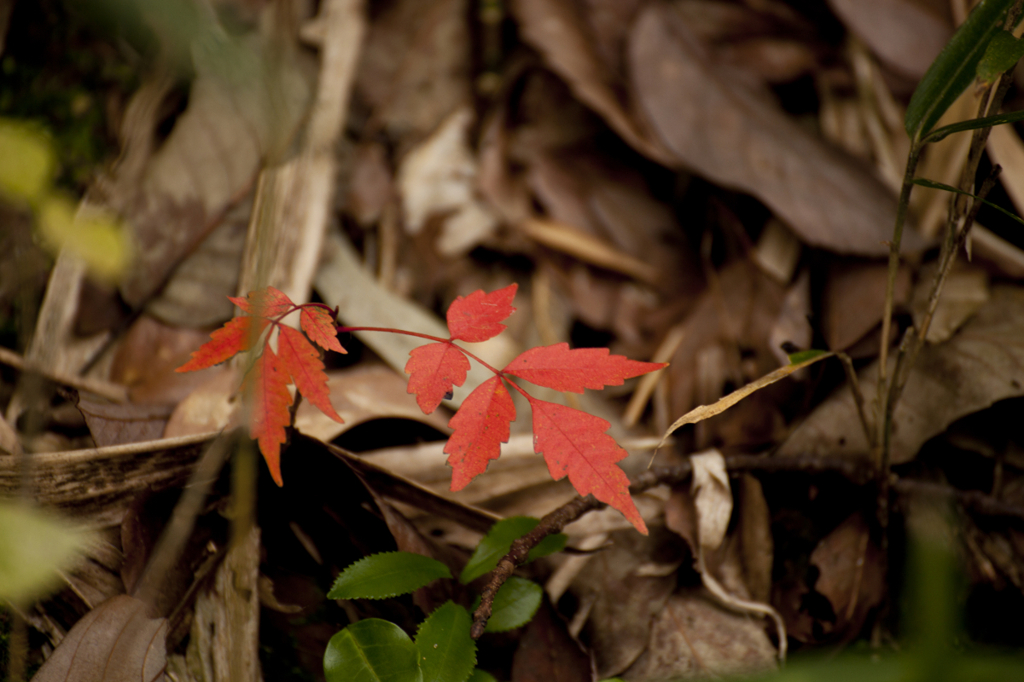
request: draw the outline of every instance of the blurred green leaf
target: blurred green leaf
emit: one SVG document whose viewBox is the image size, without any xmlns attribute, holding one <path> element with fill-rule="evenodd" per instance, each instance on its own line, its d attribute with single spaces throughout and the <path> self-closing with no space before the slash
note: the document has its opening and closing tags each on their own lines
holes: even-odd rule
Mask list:
<svg viewBox="0 0 1024 682">
<path fill-rule="evenodd" d="M 19 603 L 25 603 L 43 595 L 59 583 L 59 571 L 68 568 L 91 540 L 91 535 L 75 528 L 68 522 L 39 509 L 13 502 L 0 502 L 0 601 L 6 600 Z"/>
<path fill-rule="evenodd" d="M 327 682 L 422 682 L 422 675 L 418 663 L 416 646 L 403 630 L 391 622 L 379 619 L 366 619 L 345 628 L 333 636 L 329 642 L 324 655 L 324 671 Z"/>
<path fill-rule="evenodd" d="M 1024 40 L 1015 38 L 1009 31 L 1002 30 L 993 37 L 978 65 L 977 74 L 978 78 L 987 82 L 993 82 L 1005 72 L 1015 66 L 1024 54 Z"/>
<path fill-rule="evenodd" d="M 39 201 L 48 190 L 56 167 L 56 158 L 50 142 L 46 135 L 36 127 L 26 123 L 7 119 L 0 119 L 0 193 L 16 201 L 34 204 Z"/>
<path fill-rule="evenodd" d="M 327 596 L 331 599 L 384 599 L 411 592 L 422 587 L 439 578 L 452 578 L 451 574 L 447 566 L 431 558 L 418 554 L 407 552 L 391 552 L 370 555 L 349 566 L 339 575 Z"/>
<path fill-rule="evenodd" d="M 478 668 L 472 673 L 467 682 L 497 682 L 497 680 L 489 673 Z"/>
<path fill-rule="evenodd" d="M 799 351 L 788 355 L 789 365 L 796 365 L 830 354 L 829 351 L 809 349 L 809 350 Z"/>
<path fill-rule="evenodd" d="M 465 608 L 449 600 L 433 612 L 420 626 L 415 639 L 415 644 L 419 654 L 419 663 L 423 676 L 423 682 L 465 682 L 470 676 L 476 663 L 476 649 L 475 642 L 470 635 L 471 618 Z"/>
<path fill-rule="evenodd" d="M 974 9 L 931 65 L 915 91 L 908 106 L 905 118 L 905 127 L 913 142 L 925 135 L 972 82 L 976 75 L 979 63 L 992 39 L 1002 29 L 1003 17 L 1015 0 L 982 0 Z"/>
<path fill-rule="evenodd" d="M 82 259 L 92 274 L 109 281 L 116 281 L 128 267 L 131 251 L 126 230 L 114 218 L 104 215 L 77 217 L 75 204 L 65 196 L 55 193 L 51 193 L 42 198 L 38 213 L 38 231 L 44 245 L 55 254 L 65 247 Z"/>
</svg>

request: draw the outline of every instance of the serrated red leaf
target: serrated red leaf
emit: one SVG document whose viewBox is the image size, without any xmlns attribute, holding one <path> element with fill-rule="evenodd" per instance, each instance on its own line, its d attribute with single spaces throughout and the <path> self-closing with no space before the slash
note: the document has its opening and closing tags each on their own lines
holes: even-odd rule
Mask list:
<svg viewBox="0 0 1024 682">
<path fill-rule="evenodd" d="M 500 377 L 496 376 L 479 385 L 462 403 L 461 407 L 448 424 L 454 431 L 445 446 L 444 452 L 449 455 L 447 462 L 453 468 L 451 491 L 461 490 L 476 476 L 485 471 L 489 461 L 500 457 L 500 443 L 507 443 L 510 436 L 510 423 L 517 417 L 514 404 Z"/>
<path fill-rule="evenodd" d="M 289 378 L 287 371 L 280 367 L 277 356 L 269 345 L 265 345 L 263 352 L 256 360 L 246 376 L 243 385 L 251 399 L 250 422 L 250 436 L 257 441 L 274 481 L 280 486 L 284 485 L 280 470 L 280 447 L 286 440 L 285 428 L 290 425 L 291 417 L 289 409 L 293 401 L 291 394 L 288 390 Z"/>
<path fill-rule="evenodd" d="M 517 284 L 513 283 L 507 287 L 488 293 L 479 290 L 466 297 L 459 297 L 452 303 L 447 312 L 447 323 L 452 339 L 470 342 L 482 342 L 500 334 L 506 327 L 502 322 L 516 310 L 511 304 L 517 289 Z"/>
<path fill-rule="evenodd" d="M 299 331 L 287 326 L 281 326 L 278 341 L 278 366 L 290 376 L 300 394 L 329 417 L 342 424 L 344 420 L 337 414 L 331 403 L 324 366 L 316 349 Z"/>
<path fill-rule="evenodd" d="M 189 361 L 175 370 L 180 373 L 204 369 L 225 361 L 240 352 L 249 350 L 259 338 L 269 322 L 265 318 L 242 316 L 233 318 L 211 334 L 211 339 L 192 354 Z"/>
<path fill-rule="evenodd" d="M 632 360 L 620 355 L 611 355 L 608 348 L 591 348 L 569 349 L 567 342 L 532 348 L 517 356 L 505 369 L 505 373 L 524 379 L 532 383 L 561 391 L 583 393 L 585 389 L 599 389 L 611 385 L 622 385 L 625 379 L 641 375 L 665 367 L 666 363 L 651 363 Z"/>
<path fill-rule="evenodd" d="M 410 359 L 405 367 L 405 372 L 410 375 L 407 392 L 416 395 L 417 404 L 425 414 L 431 414 L 452 391 L 454 386 L 462 386 L 465 381 L 470 365 L 464 354 L 449 342 L 437 342 L 415 348 L 410 353 Z"/>
<path fill-rule="evenodd" d="M 234 297 L 227 297 L 238 307 L 248 314 L 259 317 L 275 318 L 285 313 L 295 306 L 288 296 L 276 288 L 268 286 L 264 289 L 251 291 L 246 298 Z"/>
<path fill-rule="evenodd" d="M 611 425 L 608 421 L 581 411 L 528 396 L 533 415 L 534 448 L 543 455 L 553 479 L 559 480 L 568 474 L 570 482 L 580 495 L 592 494 L 599 500 L 608 504 L 619 511 L 643 534 L 647 534 L 647 528 L 628 491 L 629 480 L 617 463 L 628 455 L 606 432 Z"/>
<path fill-rule="evenodd" d="M 330 350 L 344 354 L 348 353 L 341 345 L 338 339 L 334 319 L 321 307 L 303 307 L 300 314 L 300 325 L 304 333 L 315 343 L 326 350 Z"/>
</svg>

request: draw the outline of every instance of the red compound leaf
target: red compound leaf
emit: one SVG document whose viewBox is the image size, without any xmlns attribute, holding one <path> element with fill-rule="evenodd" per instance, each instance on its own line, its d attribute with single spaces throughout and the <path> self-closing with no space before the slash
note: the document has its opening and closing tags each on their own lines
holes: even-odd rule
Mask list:
<svg viewBox="0 0 1024 682">
<path fill-rule="evenodd" d="M 580 495 L 592 494 L 599 500 L 617 509 L 643 534 L 647 534 L 647 528 L 628 491 L 629 480 L 617 463 L 628 455 L 605 431 L 611 426 L 608 421 L 581 411 L 528 396 L 533 414 L 534 447 L 537 452 L 543 455 L 553 480 L 559 480 L 568 474 L 570 482 Z"/>
<path fill-rule="evenodd" d="M 281 326 L 278 341 L 278 366 L 290 376 L 300 394 L 330 418 L 342 424 L 343 419 L 337 414 L 331 403 L 327 383 L 327 377 L 319 353 L 300 332 L 290 327 Z"/>
<path fill-rule="evenodd" d="M 279 317 L 295 307 L 294 303 L 289 299 L 287 295 L 273 287 L 250 292 L 246 298 L 228 297 L 231 301 L 245 312 L 253 316 L 271 318 Z"/>
<path fill-rule="evenodd" d="M 508 442 L 510 435 L 510 423 L 516 419 L 516 411 L 511 397 L 500 377 L 496 376 L 477 387 L 462 403 L 460 408 L 448 424 L 454 431 L 443 451 L 449 455 L 448 463 L 453 469 L 451 491 L 461 490 L 476 476 L 484 472 L 490 460 L 500 457 L 500 444 Z"/>
<path fill-rule="evenodd" d="M 257 441 L 274 481 L 280 486 L 284 485 L 280 470 L 280 447 L 286 440 L 285 428 L 290 425 L 291 417 L 289 409 L 293 401 L 291 394 L 288 389 L 289 377 L 288 372 L 281 367 L 278 358 L 271 347 L 267 345 L 246 376 L 243 385 L 251 397 L 250 428 L 250 436 Z"/>
<path fill-rule="evenodd" d="M 632 360 L 620 355 L 611 355 L 608 348 L 583 348 L 570 350 L 566 342 L 553 345 L 532 348 L 519 355 L 505 368 L 504 372 L 538 385 L 561 391 L 583 393 L 585 389 L 599 389 L 611 385 L 622 385 L 625 379 L 641 375 L 665 367 L 666 363 L 651 363 Z"/>
<path fill-rule="evenodd" d="M 204 369 L 225 361 L 240 352 L 249 350 L 260 337 L 268 324 L 268 320 L 258 317 L 244 316 L 233 318 L 211 334 L 211 339 L 192 354 L 188 362 L 175 370 L 180 373 Z"/>
<path fill-rule="evenodd" d="M 303 331 L 312 341 L 325 350 L 330 350 L 344 354 L 348 354 L 338 340 L 334 319 L 324 308 L 307 306 L 302 308 L 300 315 L 300 325 Z"/>
<path fill-rule="evenodd" d="M 416 395 L 417 403 L 425 414 L 431 414 L 446 397 L 450 397 L 453 387 L 463 385 L 470 367 L 469 361 L 461 351 L 448 342 L 436 342 L 413 349 L 410 353 L 410 359 L 405 368 L 405 372 L 410 375 L 407 392 Z"/>
<path fill-rule="evenodd" d="M 498 335 L 507 327 L 501 323 L 516 310 L 511 304 L 517 289 L 517 284 L 512 284 L 501 289 L 488 293 L 479 290 L 466 297 L 459 297 L 452 303 L 447 312 L 447 321 L 452 340 L 463 340 L 471 343 L 485 341 Z"/>
</svg>

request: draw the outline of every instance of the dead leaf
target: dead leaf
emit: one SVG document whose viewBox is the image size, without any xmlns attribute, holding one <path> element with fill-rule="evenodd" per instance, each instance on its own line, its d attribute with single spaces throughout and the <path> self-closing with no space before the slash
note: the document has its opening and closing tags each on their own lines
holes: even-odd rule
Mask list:
<svg viewBox="0 0 1024 682">
<path fill-rule="evenodd" d="M 739 510 L 737 523 L 740 542 L 740 556 L 746 585 L 752 600 L 767 603 L 770 597 L 774 555 L 774 545 L 771 529 L 771 516 L 760 481 L 750 474 L 744 474 L 738 480 L 737 506 Z"/>
<path fill-rule="evenodd" d="M 1024 292 L 1018 287 L 1001 286 L 993 288 L 990 301 L 946 343 L 925 346 L 911 372 L 902 397 L 895 410 L 891 457 L 893 465 L 910 461 L 927 440 L 942 432 L 956 419 L 989 406 L 999 400 L 1024 394 Z M 868 457 L 869 451 L 849 388 L 844 385 L 817 407 L 780 447 L 777 456 L 827 456 Z M 861 386 L 865 396 L 874 396 L 878 372 L 877 361 L 860 372 Z"/>
<path fill-rule="evenodd" d="M 837 351 L 847 349 L 880 324 L 883 315 L 888 273 L 888 266 L 883 262 L 841 259 L 830 266 L 824 292 L 822 306 L 823 324 L 822 331 L 829 348 Z M 910 289 L 911 278 L 910 269 L 904 266 L 899 270 L 894 291 L 894 304 L 901 305 L 907 301 Z"/>
<path fill-rule="evenodd" d="M 848 28 L 887 64 L 910 78 L 917 79 L 923 76 L 952 34 L 950 23 L 920 2 L 913 0 L 829 0 L 828 4 Z"/>
<path fill-rule="evenodd" d="M 511 682 L 590 682 L 596 678 L 592 658 L 578 642 L 568 634 L 566 625 L 545 599 L 537 613 L 526 627 L 512 660 Z"/>
<path fill-rule="evenodd" d="M 171 415 L 171 407 L 163 405 L 113 404 L 79 397 L 77 405 L 84 417 L 94 441 L 98 447 L 155 440 L 161 437 L 168 419 Z"/>
<path fill-rule="evenodd" d="M 162 436 L 166 438 L 203 434 L 212 434 L 223 429 L 236 426 L 239 418 L 240 403 L 238 394 L 242 379 L 240 369 L 229 364 L 202 371 L 208 375 L 205 380 L 195 388 L 174 408 Z"/>
<path fill-rule="evenodd" d="M 847 519 L 815 547 L 810 560 L 820 571 L 814 590 L 826 597 L 831 604 L 835 615 L 834 622 L 821 622 L 825 635 L 847 635 L 852 637 L 858 634 L 870 612 L 881 603 L 886 591 L 883 557 L 880 550 L 870 539 L 870 531 L 861 513 L 855 513 Z"/>
<path fill-rule="evenodd" d="M 629 43 L 630 69 L 640 106 L 673 154 L 675 165 L 685 165 L 715 182 L 755 195 L 785 221 L 807 244 L 838 252 L 862 255 L 885 255 L 895 219 L 896 198 L 881 182 L 853 160 L 814 137 L 776 106 L 765 92 L 754 90 L 712 63 L 694 35 L 666 5 L 654 3 L 643 12 L 634 25 Z M 912 231 L 905 232 L 903 246 L 908 251 L 920 250 L 925 242 Z"/>
<path fill-rule="evenodd" d="M 989 276 L 986 271 L 976 267 L 955 265 L 945 282 L 926 337 L 928 343 L 940 343 L 948 339 L 990 299 Z M 913 292 L 911 304 L 915 326 L 921 326 L 927 307 L 928 299 L 937 267 L 924 267 L 920 274 L 918 283 Z"/>
<path fill-rule="evenodd" d="M 749 674 L 774 668 L 776 653 L 759 620 L 727 610 L 710 600 L 706 594 L 697 589 L 687 589 L 671 596 L 655 616 L 650 631 L 650 638 L 647 648 L 622 676 L 626 680 L 646 680 L 710 678 Z"/>
<path fill-rule="evenodd" d="M 386 151 L 380 143 L 365 143 L 356 148 L 347 200 L 348 210 L 360 225 L 368 226 L 378 222 L 385 207 L 393 197 L 394 189 L 391 170 L 388 164 Z"/>
<path fill-rule="evenodd" d="M 166 662 L 165 642 L 167 623 L 165 618 L 150 618 L 146 603 L 127 595 L 120 595 L 110 599 L 91 611 L 78 621 L 33 678 L 34 682 L 152 682 L 162 676 Z"/>
<path fill-rule="evenodd" d="M 723 457 L 716 449 L 707 452 L 691 455 L 690 459 L 693 469 L 691 489 L 697 516 L 698 537 L 701 548 L 708 551 L 712 551 L 718 548 L 724 539 L 732 512 L 733 503 L 731 489 Z"/>
</svg>

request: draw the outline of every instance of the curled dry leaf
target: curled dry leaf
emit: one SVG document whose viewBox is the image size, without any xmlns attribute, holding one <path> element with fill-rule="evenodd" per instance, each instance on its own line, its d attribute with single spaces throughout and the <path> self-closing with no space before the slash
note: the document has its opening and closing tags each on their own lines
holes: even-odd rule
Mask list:
<svg viewBox="0 0 1024 682">
<path fill-rule="evenodd" d="M 713 65 L 692 33 L 666 5 L 652 4 L 640 15 L 633 28 L 629 43 L 631 77 L 640 106 L 673 155 L 675 165 L 684 165 L 722 185 L 753 194 L 785 221 L 807 244 L 838 252 L 862 255 L 885 255 L 895 218 L 896 198 L 881 182 L 854 161 L 807 132 L 773 103 L 766 93 L 753 90 Z M 913 251 L 924 247 L 924 241 L 911 230 L 904 233 L 903 249 Z"/>
<path fill-rule="evenodd" d="M 913 0 L 829 0 L 828 4 L 850 30 L 888 64 L 901 73 L 915 79 L 922 77 L 951 36 L 952 30 L 949 23 L 933 9 Z"/>
<path fill-rule="evenodd" d="M 162 676 L 166 662 L 165 640 L 167 627 L 166 618 L 150 618 L 146 603 L 127 595 L 119 595 L 101 604 L 79 620 L 44 664 L 33 679 L 38 682 L 153 682 Z"/>
<path fill-rule="evenodd" d="M 691 489 L 697 514 L 697 523 L 699 542 L 702 550 L 716 550 L 724 539 L 732 512 L 733 504 L 732 495 L 724 459 L 719 451 L 712 450 L 690 456 L 693 469 Z"/>
<path fill-rule="evenodd" d="M 894 464 L 910 461 L 927 440 L 941 433 L 956 419 L 989 406 L 999 400 L 1024 394 L 1024 289 L 1002 286 L 993 288 L 990 301 L 946 343 L 924 346 L 911 372 L 902 397 L 895 410 L 891 457 Z M 817 407 L 780 447 L 778 456 L 834 456 L 867 457 L 870 451 L 860 424 L 850 389 L 844 385 Z M 878 367 L 876 361 L 860 372 L 860 383 L 865 396 L 875 395 Z"/>
</svg>

